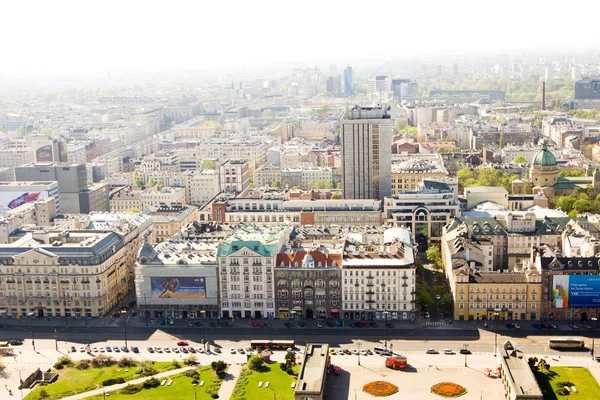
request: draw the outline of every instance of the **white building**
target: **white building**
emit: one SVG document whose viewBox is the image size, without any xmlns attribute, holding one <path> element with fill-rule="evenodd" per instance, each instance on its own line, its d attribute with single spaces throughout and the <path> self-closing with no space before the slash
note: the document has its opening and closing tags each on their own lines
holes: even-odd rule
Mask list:
<svg viewBox="0 0 600 400">
<path fill-rule="evenodd" d="M 181 187 L 164 187 L 159 190 L 154 188 L 144 191 L 140 196 L 142 208 L 144 210 L 162 203 L 167 205 L 176 204 L 186 204 L 185 199 L 185 188 Z"/>
<path fill-rule="evenodd" d="M 61 213 L 60 189 L 57 181 L 2 181 L 0 184 L 0 212 L 2 212 L 14 209 L 25 203 L 31 203 L 44 198 L 52 197 L 55 199 L 56 215 Z"/>
<path fill-rule="evenodd" d="M 288 225 L 282 224 L 276 226 L 262 227 L 239 225 L 232 234 L 221 243 L 218 250 L 218 257 L 220 284 L 221 318 L 276 318 L 274 267 L 277 255 L 289 239 L 290 229 Z"/>
<path fill-rule="evenodd" d="M 213 169 L 206 169 L 199 172 L 186 174 L 186 200 L 189 204 L 199 206 L 203 205 L 212 199 L 220 192 L 219 175 L 217 171 Z"/>
<path fill-rule="evenodd" d="M 348 234 L 345 246 L 342 267 L 343 318 L 354 320 L 410 320 L 415 318 L 415 309 L 416 271 L 413 247 L 410 233 L 407 229 L 399 228 L 390 228 L 383 231 L 379 229 L 359 229 Z"/>
</svg>

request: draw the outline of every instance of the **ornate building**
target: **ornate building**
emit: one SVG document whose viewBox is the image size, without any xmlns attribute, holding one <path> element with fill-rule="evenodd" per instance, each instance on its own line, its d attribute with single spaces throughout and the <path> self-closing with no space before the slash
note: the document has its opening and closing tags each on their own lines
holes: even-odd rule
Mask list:
<svg viewBox="0 0 600 400">
<path fill-rule="evenodd" d="M 277 286 L 277 305 L 279 319 L 294 318 L 339 318 L 341 299 L 341 276 L 342 254 L 331 254 L 326 250 L 316 250 L 314 251 L 295 251 L 278 254 L 275 270 L 275 278 Z"/>
</svg>

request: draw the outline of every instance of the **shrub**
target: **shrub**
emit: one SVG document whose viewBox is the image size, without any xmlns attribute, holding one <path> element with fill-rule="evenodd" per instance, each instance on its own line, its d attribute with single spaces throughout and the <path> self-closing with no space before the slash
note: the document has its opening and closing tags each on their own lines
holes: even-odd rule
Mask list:
<svg viewBox="0 0 600 400">
<path fill-rule="evenodd" d="M 62 370 L 64 367 L 63 365 L 59 363 L 55 363 L 53 366 L 54 368 L 58 370 Z"/>
<path fill-rule="evenodd" d="M 192 381 L 192 385 L 197 385 L 199 381 L 198 379 L 193 379 Z"/>
<path fill-rule="evenodd" d="M 211 367 L 216 374 L 219 378 L 223 378 L 225 375 L 225 371 L 227 367 L 227 363 L 221 360 L 217 361 L 215 361 L 211 363 Z"/>
<path fill-rule="evenodd" d="M 557 386 L 562 388 L 563 387 L 570 387 L 575 385 L 571 382 L 567 382 L 569 381 L 563 382 L 561 381 L 556 383 Z"/>
<path fill-rule="evenodd" d="M 211 396 L 213 399 L 218 399 L 219 397 L 218 393 L 212 393 Z"/>
<path fill-rule="evenodd" d="M 175 368 L 180 368 L 181 366 L 181 365 L 178 360 L 173 360 L 172 362 L 172 366 Z"/>
<path fill-rule="evenodd" d="M 129 395 L 137 393 L 142 390 L 142 387 L 139 385 L 132 385 L 130 384 L 120 390 L 119 393 L 127 395 Z"/>
<path fill-rule="evenodd" d="M 123 358 L 119 359 L 117 363 L 119 367 L 131 367 L 136 365 L 137 364 L 135 360 L 133 358 L 129 357 L 121 357 Z"/>
<path fill-rule="evenodd" d="M 367 384 L 363 386 L 363 391 L 364 391 L 374 396 L 382 397 L 386 396 L 390 396 L 398 391 L 398 387 L 386 381 L 375 381 Z"/>
<path fill-rule="evenodd" d="M 564 387 L 560 387 L 556 392 L 559 395 L 564 396 L 568 396 L 570 393 L 571 392 Z"/>
<path fill-rule="evenodd" d="M 467 392 L 466 388 L 465 388 L 460 385 L 450 382 L 443 382 L 435 385 L 430 388 L 432 392 L 439 395 L 443 397 L 457 397 L 461 396 Z"/>
<path fill-rule="evenodd" d="M 286 373 L 290 375 L 293 375 L 294 373 L 294 371 L 292 367 L 288 366 L 287 368 L 286 366 Z"/>
<path fill-rule="evenodd" d="M 102 386 L 109 386 L 117 384 L 120 384 L 125 382 L 125 379 L 122 377 L 118 377 L 116 378 L 112 378 L 102 381 Z"/>
<path fill-rule="evenodd" d="M 151 378 L 147 380 L 142 383 L 144 389 L 156 388 L 156 387 L 160 386 L 161 382 L 157 379 L 155 378 Z"/>
<path fill-rule="evenodd" d="M 156 374 L 157 371 L 153 368 L 153 363 L 149 361 L 144 361 L 140 363 L 138 369 L 137 367 L 136 373 L 137 375 L 146 376 L 150 376 Z"/>
<path fill-rule="evenodd" d="M 46 391 L 45 389 L 41 389 L 39 393 L 38 394 L 38 399 L 44 399 L 48 397 L 49 397 L 49 395 Z"/>
<path fill-rule="evenodd" d="M 287 369 L 287 367 L 286 363 L 282 363 L 284 362 L 280 363 L 280 369 L 284 371 L 288 370 Z"/>
<path fill-rule="evenodd" d="M 54 368 L 57 369 L 61 369 L 66 366 L 71 366 L 74 364 L 73 363 L 72 359 L 68 356 L 65 355 L 65 356 L 60 357 L 54 365 Z"/>
<path fill-rule="evenodd" d="M 91 363 L 92 367 L 97 368 L 108 367 L 114 365 L 116 362 L 114 358 L 103 354 L 101 354 L 92 358 Z"/>
<path fill-rule="evenodd" d="M 85 359 L 80 361 L 79 362 L 76 367 L 77 369 L 82 370 L 89 369 L 90 367 L 90 360 Z"/>
<path fill-rule="evenodd" d="M 199 379 L 199 375 L 200 376 L 198 372 L 194 370 L 189 370 L 185 372 L 184 371 L 184 376 L 196 379 Z"/>
</svg>

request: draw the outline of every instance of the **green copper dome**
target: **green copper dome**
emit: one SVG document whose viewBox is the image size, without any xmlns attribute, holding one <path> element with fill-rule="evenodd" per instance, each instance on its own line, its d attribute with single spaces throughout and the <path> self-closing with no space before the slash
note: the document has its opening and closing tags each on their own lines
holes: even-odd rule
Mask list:
<svg viewBox="0 0 600 400">
<path fill-rule="evenodd" d="M 554 154 L 547 149 L 547 145 L 544 144 L 541 151 L 537 153 L 533 159 L 533 165 L 546 166 L 556 166 L 557 163 Z"/>
</svg>

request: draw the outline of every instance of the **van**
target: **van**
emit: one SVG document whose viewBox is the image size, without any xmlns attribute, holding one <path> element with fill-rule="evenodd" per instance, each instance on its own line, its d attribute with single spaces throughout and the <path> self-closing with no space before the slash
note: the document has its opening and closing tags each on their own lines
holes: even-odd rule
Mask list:
<svg viewBox="0 0 600 400">
<path fill-rule="evenodd" d="M 374 351 L 376 354 L 385 355 L 389 355 L 392 353 L 386 347 L 376 346 L 374 347 Z"/>
</svg>

